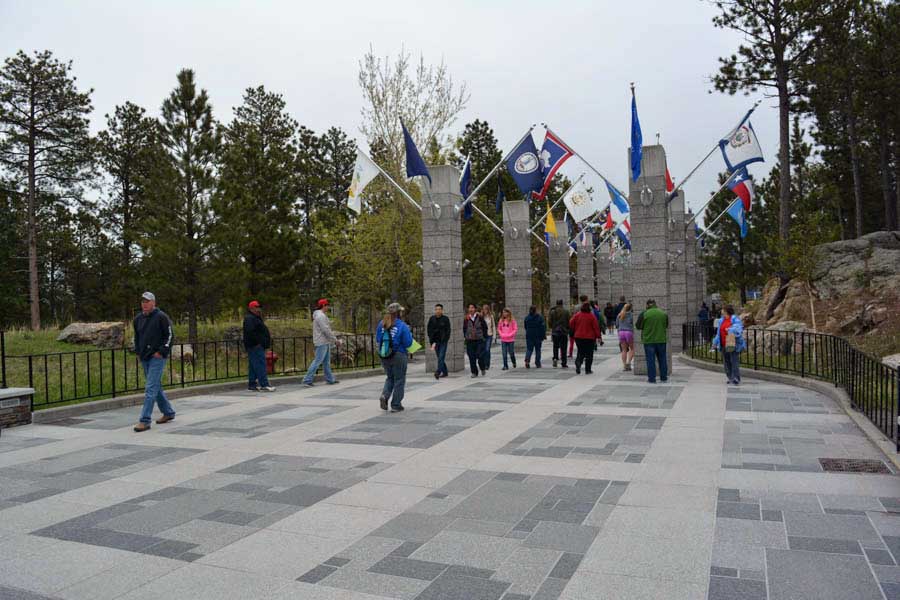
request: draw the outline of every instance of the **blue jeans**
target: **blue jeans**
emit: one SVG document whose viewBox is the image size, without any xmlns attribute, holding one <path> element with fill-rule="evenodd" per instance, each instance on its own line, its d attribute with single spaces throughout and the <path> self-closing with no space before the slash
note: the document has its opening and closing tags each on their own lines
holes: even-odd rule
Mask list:
<svg viewBox="0 0 900 600">
<path fill-rule="evenodd" d="M 514 368 L 516 366 L 515 347 L 515 342 L 501 342 L 503 363 L 503 368 L 508 370 L 508 363 L 507 361 L 508 357 L 512 364 Z"/>
<path fill-rule="evenodd" d="M 260 387 L 269 387 L 269 381 L 267 376 L 266 363 L 266 350 L 261 346 L 256 346 L 247 350 L 249 367 L 249 375 L 248 388 L 253 389 L 257 386 L 257 382 Z"/>
<path fill-rule="evenodd" d="M 330 383 L 334 383 L 335 379 L 332 373 L 330 365 L 330 344 L 324 344 L 315 347 L 315 356 L 304 378 L 303 383 L 312 383 L 316 372 L 320 366 L 323 366 L 325 380 Z"/>
<path fill-rule="evenodd" d="M 144 372 L 146 381 L 145 386 L 145 397 L 140 418 L 140 422 L 147 424 L 151 423 L 151 418 L 154 404 L 157 404 L 163 415 L 174 417 L 175 411 L 165 394 L 163 390 L 161 381 L 167 359 L 152 357 L 148 360 L 142 360 L 141 362 Z"/>
<path fill-rule="evenodd" d="M 401 406 L 405 390 L 406 376 L 408 361 L 408 355 L 404 352 L 396 352 L 393 356 L 387 359 L 382 359 L 382 363 L 386 378 L 381 397 L 387 399 L 391 399 L 391 407 L 397 407 Z"/>
<path fill-rule="evenodd" d="M 487 370 L 490 368 L 491 355 L 491 351 L 493 336 L 486 336 L 484 342 L 484 351 L 482 356 L 483 368 Z"/>
<path fill-rule="evenodd" d="M 530 361 L 533 352 L 535 357 L 535 364 L 537 367 L 541 367 L 541 350 L 542 340 L 530 340 L 526 338 L 526 350 L 525 361 L 527 365 Z"/>
<path fill-rule="evenodd" d="M 733 352 L 723 352 L 723 360 L 726 376 L 729 382 L 732 383 L 739 384 L 741 379 L 740 370 L 740 352 L 735 351 Z"/>
<path fill-rule="evenodd" d="M 656 383 L 656 363 L 658 360 L 661 381 L 666 382 L 668 378 L 668 370 L 666 350 L 666 343 L 656 343 L 654 344 L 644 344 L 646 358 L 648 381 L 652 383 Z"/>
<path fill-rule="evenodd" d="M 435 349 L 437 360 L 437 366 L 435 372 L 442 375 L 448 375 L 448 371 L 445 360 L 446 354 L 448 347 L 448 342 L 444 342 L 435 344 Z"/>
</svg>

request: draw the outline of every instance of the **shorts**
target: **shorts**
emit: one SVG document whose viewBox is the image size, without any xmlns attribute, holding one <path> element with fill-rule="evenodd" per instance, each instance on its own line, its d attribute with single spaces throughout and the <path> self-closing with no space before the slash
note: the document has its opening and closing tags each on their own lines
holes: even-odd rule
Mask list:
<svg viewBox="0 0 900 600">
<path fill-rule="evenodd" d="M 627 330 L 619 330 L 618 333 L 618 337 L 620 344 L 626 344 L 632 346 L 634 342 L 634 338 L 633 331 Z"/>
</svg>

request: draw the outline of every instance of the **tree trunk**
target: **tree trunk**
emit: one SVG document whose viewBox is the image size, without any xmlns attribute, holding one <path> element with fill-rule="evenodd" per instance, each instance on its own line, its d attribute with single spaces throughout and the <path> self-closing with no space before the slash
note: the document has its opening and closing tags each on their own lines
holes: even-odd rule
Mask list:
<svg viewBox="0 0 900 600">
<path fill-rule="evenodd" d="M 890 161 L 890 146 L 888 138 L 883 129 L 886 125 L 883 120 L 880 128 L 882 132 L 879 137 L 879 156 L 881 176 L 881 181 L 885 213 L 885 230 L 890 231 L 898 230 L 898 208 L 897 204 L 896 191 L 891 182 Z"/>
<path fill-rule="evenodd" d="M 36 141 L 36 134 L 34 125 L 35 117 L 35 91 L 32 85 L 30 107 L 30 118 L 28 160 L 28 222 L 27 226 L 28 248 L 29 282 L 29 292 L 31 327 L 34 331 L 40 330 L 41 326 L 37 242 L 36 208 L 37 204 L 35 151 Z"/>
<path fill-rule="evenodd" d="M 788 77 L 787 68 L 782 61 L 776 66 L 777 78 L 777 86 L 779 102 L 779 135 L 780 139 L 779 158 L 779 200 L 780 204 L 779 211 L 779 236 L 782 242 L 787 243 L 789 239 L 792 213 L 791 198 L 790 145 L 790 101 L 788 89 Z"/>
<path fill-rule="evenodd" d="M 855 228 L 855 235 L 857 239 L 863 235 L 863 210 L 862 187 L 860 168 L 860 161 L 858 151 L 857 120 L 852 104 L 852 96 L 847 114 L 847 128 L 850 153 L 854 196 Z"/>
</svg>

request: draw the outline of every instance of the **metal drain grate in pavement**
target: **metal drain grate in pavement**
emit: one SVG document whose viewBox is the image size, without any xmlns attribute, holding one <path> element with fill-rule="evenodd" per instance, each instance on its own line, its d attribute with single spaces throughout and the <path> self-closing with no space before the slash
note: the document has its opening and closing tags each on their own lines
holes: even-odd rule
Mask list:
<svg viewBox="0 0 900 600">
<path fill-rule="evenodd" d="M 819 461 L 825 472 L 856 473 L 891 474 L 891 472 L 887 467 L 883 461 L 872 459 L 821 458 L 820 458 Z"/>
</svg>

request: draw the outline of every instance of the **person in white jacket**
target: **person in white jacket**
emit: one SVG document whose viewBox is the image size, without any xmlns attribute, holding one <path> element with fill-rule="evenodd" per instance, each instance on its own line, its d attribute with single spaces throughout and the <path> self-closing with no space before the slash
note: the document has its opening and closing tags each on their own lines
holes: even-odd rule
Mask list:
<svg viewBox="0 0 900 600">
<path fill-rule="evenodd" d="M 327 384 L 334 384 L 338 383 L 331 370 L 330 363 L 330 353 L 332 344 L 339 345 L 340 341 L 332 331 L 330 321 L 326 313 L 329 303 L 324 297 L 317 302 L 317 310 L 313 312 L 312 329 L 313 344 L 315 348 L 315 356 L 302 382 L 307 386 L 313 386 L 313 380 L 318 367 L 323 366 L 325 380 Z"/>
</svg>

